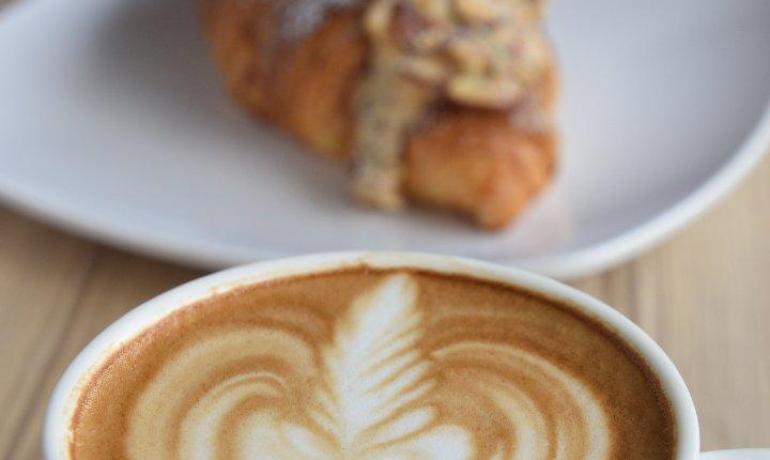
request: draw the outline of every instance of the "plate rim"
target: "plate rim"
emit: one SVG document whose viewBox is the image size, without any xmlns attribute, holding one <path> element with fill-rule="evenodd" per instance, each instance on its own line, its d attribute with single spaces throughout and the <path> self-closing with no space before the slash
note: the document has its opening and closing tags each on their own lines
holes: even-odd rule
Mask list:
<svg viewBox="0 0 770 460">
<path fill-rule="evenodd" d="M 770 101 L 767 101 L 764 111 L 749 134 L 729 158 L 711 175 L 676 203 L 638 225 L 626 231 L 583 249 L 568 252 L 561 256 L 545 256 L 519 266 L 542 274 L 541 270 L 551 273 L 553 277 L 560 279 L 574 279 L 579 277 L 592 275 L 627 261 L 661 244 L 729 195 L 770 152 Z M 561 263 L 554 259 L 562 259 Z"/>
<path fill-rule="evenodd" d="M 752 459 L 759 460 L 760 458 L 765 459 L 770 459 L 770 449 L 766 448 L 751 448 L 747 449 L 735 449 L 714 451 L 702 452 L 699 458 L 702 460 L 723 460 L 734 459 L 732 460 L 745 459 L 747 460 Z"/>
</svg>

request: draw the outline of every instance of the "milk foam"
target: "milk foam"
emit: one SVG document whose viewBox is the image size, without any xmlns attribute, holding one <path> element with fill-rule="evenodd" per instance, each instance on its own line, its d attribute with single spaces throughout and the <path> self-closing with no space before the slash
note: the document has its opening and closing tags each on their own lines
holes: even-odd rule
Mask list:
<svg viewBox="0 0 770 460">
<path fill-rule="evenodd" d="M 456 420 L 445 412 L 448 407 L 463 407 L 467 402 L 457 401 L 456 391 L 463 391 L 462 399 L 484 401 L 506 419 L 508 436 L 484 448 L 489 459 L 606 458 L 609 436 L 605 414 L 595 395 L 579 381 L 543 357 L 502 344 L 466 342 L 452 343 L 427 355 L 419 346 L 424 334 L 423 316 L 416 306 L 418 286 L 408 275 L 396 275 L 386 278 L 379 286 L 356 299 L 347 313 L 335 322 L 332 342 L 323 344 L 316 358 L 313 345 L 286 332 L 266 326 L 229 330 L 205 339 L 174 357 L 144 391 L 132 413 L 126 447 L 131 458 L 163 458 L 175 451 L 181 459 L 219 459 L 226 450 L 230 458 L 297 459 L 478 459 L 480 441 L 474 437 L 473 422 L 484 423 L 485 411 L 464 411 L 466 420 Z M 456 366 L 467 386 L 442 392 L 434 368 L 437 363 Z M 252 350 L 248 365 L 241 374 L 237 365 L 217 379 L 204 370 L 212 360 L 222 364 L 244 360 L 244 349 Z M 555 418 L 538 407 L 543 391 L 560 400 L 567 417 Z M 541 382 L 535 389 L 530 382 Z"/>
<path fill-rule="evenodd" d="M 437 287 L 413 274 L 399 272 L 382 275 L 344 298 L 339 307 L 325 311 L 304 304 L 316 302 L 304 294 L 273 302 L 269 297 L 250 313 L 249 301 L 233 307 L 234 316 L 207 322 L 205 314 L 177 345 L 172 331 L 156 363 L 141 363 L 143 348 L 138 346 L 134 362 L 125 359 L 123 371 L 106 369 L 104 374 L 124 372 L 131 378 L 134 364 L 146 365 L 148 379 L 132 383 L 115 380 L 112 387 L 103 386 L 103 396 L 83 396 L 83 407 L 101 399 L 104 409 L 91 412 L 95 424 L 111 417 L 99 411 L 113 410 L 113 393 L 123 392 L 127 409 L 120 428 L 113 429 L 127 459 L 185 459 L 456 459 L 595 459 L 626 458 L 624 447 L 647 457 L 642 436 L 637 447 L 632 446 L 634 424 L 660 423 L 662 411 L 653 407 L 637 421 L 624 425 L 606 396 L 612 391 L 633 396 L 639 383 L 606 380 L 618 388 L 603 387 L 594 380 L 591 355 L 596 346 L 588 342 L 576 347 L 577 368 L 549 342 L 560 343 L 559 335 L 572 333 L 530 306 L 519 311 L 488 306 L 487 293 L 464 298 L 434 291 Z M 611 342 L 595 350 L 598 357 L 638 371 Z M 649 399 L 620 409 L 620 415 L 649 406 Z M 79 436 L 85 448 L 96 444 L 85 439 L 93 433 L 85 429 Z M 567 314 L 565 321 L 581 321 Z"/>
</svg>

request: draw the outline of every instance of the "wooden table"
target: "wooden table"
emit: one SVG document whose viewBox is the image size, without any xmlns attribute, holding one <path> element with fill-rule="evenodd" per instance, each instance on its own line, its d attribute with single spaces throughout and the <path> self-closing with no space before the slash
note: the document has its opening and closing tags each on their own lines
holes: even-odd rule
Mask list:
<svg viewBox="0 0 770 460">
<path fill-rule="evenodd" d="M 657 340 L 677 364 L 692 390 L 700 416 L 704 449 L 770 445 L 770 157 L 737 190 L 705 216 L 663 246 L 631 262 L 602 275 L 576 281 L 574 285 L 606 301 L 630 317 Z M 0 417 L 0 459 L 32 459 L 40 457 L 40 432 L 46 401 L 53 386 L 72 357 L 98 332 L 129 309 L 163 291 L 198 276 L 204 272 L 137 256 L 61 232 L 0 206 Z"/>
</svg>

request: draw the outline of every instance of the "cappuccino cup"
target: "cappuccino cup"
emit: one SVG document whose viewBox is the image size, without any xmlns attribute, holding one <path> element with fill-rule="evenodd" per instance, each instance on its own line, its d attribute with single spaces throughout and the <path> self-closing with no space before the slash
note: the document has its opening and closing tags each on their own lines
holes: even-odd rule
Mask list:
<svg viewBox="0 0 770 460">
<path fill-rule="evenodd" d="M 698 421 L 691 396 L 675 366 L 656 343 L 619 312 L 589 296 L 557 282 L 525 272 L 460 258 L 409 253 L 338 253 L 264 262 L 218 272 L 178 287 L 135 308 L 102 332 L 76 357 L 61 378 L 50 399 L 43 433 L 44 458 L 54 460 L 191 458 L 196 459 L 569 459 L 768 460 L 770 456 L 762 450 L 699 454 Z"/>
</svg>

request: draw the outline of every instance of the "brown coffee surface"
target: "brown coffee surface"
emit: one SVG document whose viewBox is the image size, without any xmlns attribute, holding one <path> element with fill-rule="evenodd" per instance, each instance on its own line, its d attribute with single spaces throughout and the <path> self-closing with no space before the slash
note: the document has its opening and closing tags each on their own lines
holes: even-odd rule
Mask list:
<svg viewBox="0 0 770 460">
<path fill-rule="evenodd" d="M 120 347 L 85 379 L 72 420 L 70 454 L 73 459 L 179 459 L 186 458 L 335 459 L 673 459 L 676 436 L 670 406 L 643 359 L 603 326 L 566 305 L 510 287 L 463 277 L 416 271 L 376 270 L 363 267 L 251 285 L 221 294 L 176 311 Z"/>
</svg>

